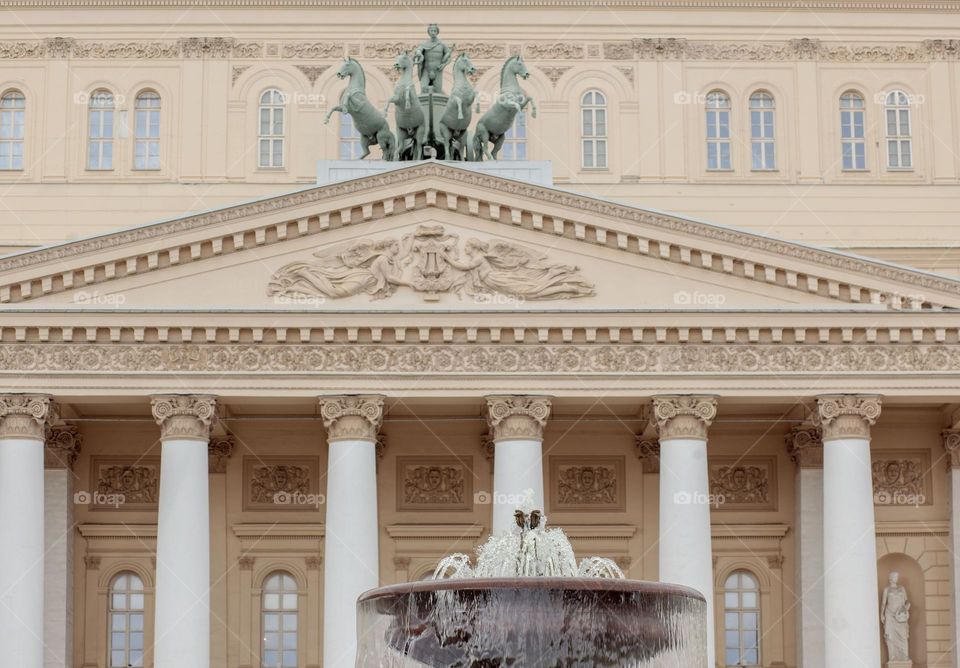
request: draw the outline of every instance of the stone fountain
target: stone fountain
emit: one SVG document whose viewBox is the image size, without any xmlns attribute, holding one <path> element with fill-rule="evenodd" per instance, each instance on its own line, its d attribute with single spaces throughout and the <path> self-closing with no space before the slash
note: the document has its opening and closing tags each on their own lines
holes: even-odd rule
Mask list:
<svg viewBox="0 0 960 668">
<path fill-rule="evenodd" d="M 706 602 L 699 593 L 686 587 L 626 579 L 615 561 L 594 556 L 577 563 L 571 546 L 562 529 L 547 529 L 544 515 L 538 510 L 518 509 L 515 514 L 518 526 L 492 537 L 478 549 L 475 568 L 467 555 L 455 554 L 441 559 L 431 580 L 378 588 L 361 595 L 358 604 L 358 668 L 502 668 L 580 668 L 603 667 L 655 668 L 706 668 Z"/>
</svg>

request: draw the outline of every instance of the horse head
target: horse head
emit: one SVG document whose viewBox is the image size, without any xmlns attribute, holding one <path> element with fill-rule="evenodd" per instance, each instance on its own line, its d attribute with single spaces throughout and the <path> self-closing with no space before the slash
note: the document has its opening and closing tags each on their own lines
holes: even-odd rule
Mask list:
<svg viewBox="0 0 960 668">
<path fill-rule="evenodd" d="M 461 52 L 454 63 L 454 70 L 462 72 L 467 75 L 472 75 L 476 73 L 476 68 L 466 52 Z"/>
<path fill-rule="evenodd" d="M 523 61 L 520 55 L 514 57 L 508 65 L 508 70 L 512 73 L 523 79 L 529 79 L 530 73 L 526 65 Z"/>
<path fill-rule="evenodd" d="M 353 76 L 362 70 L 358 62 L 352 58 L 345 58 L 343 63 L 336 73 L 337 79 L 344 79 Z"/>
<path fill-rule="evenodd" d="M 395 69 L 404 72 L 411 69 L 413 65 L 413 61 L 407 50 L 398 54 L 393 65 Z"/>
</svg>

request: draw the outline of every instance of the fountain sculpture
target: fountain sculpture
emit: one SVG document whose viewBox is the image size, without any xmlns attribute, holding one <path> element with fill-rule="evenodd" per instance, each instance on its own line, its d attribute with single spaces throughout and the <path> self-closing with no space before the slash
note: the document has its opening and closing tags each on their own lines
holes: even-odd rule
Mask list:
<svg viewBox="0 0 960 668">
<path fill-rule="evenodd" d="M 517 527 L 492 537 L 477 550 L 476 567 L 467 555 L 455 554 L 440 560 L 432 579 L 371 590 L 360 597 L 358 604 L 358 668 L 497 668 L 510 666 L 517 668 L 706 668 L 706 603 L 698 592 L 681 586 L 625 579 L 621 570 L 613 560 L 593 556 L 577 563 L 571 546 L 562 529 L 545 529 L 546 517 L 528 504 L 516 511 Z"/>
</svg>

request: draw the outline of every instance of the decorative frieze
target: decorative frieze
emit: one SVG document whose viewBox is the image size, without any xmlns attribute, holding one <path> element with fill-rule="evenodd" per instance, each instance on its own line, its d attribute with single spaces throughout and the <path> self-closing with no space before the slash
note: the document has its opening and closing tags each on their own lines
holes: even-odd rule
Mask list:
<svg viewBox="0 0 960 668">
<path fill-rule="evenodd" d="M 150 398 L 153 417 L 161 428 L 161 440 L 189 440 L 208 441 L 211 427 L 216 417 L 216 398 L 211 395 L 156 395 Z"/>
<path fill-rule="evenodd" d="M 921 450 L 888 451 L 878 450 L 872 453 L 872 473 L 874 500 L 875 505 L 913 506 L 932 504 L 932 494 L 929 486 L 930 456 L 929 451 Z"/>
<path fill-rule="evenodd" d="M 224 436 L 217 435 L 210 438 L 208 445 L 208 471 L 212 474 L 221 474 L 226 473 L 227 464 L 235 449 L 236 445 L 236 441 L 233 436 L 226 435 Z"/>
<path fill-rule="evenodd" d="M 625 458 L 618 456 L 551 456 L 549 464 L 551 511 L 583 511 L 594 512 L 607 511 L 616 512 L 625 510 Z"/>
<path fill-rule="evenodd" d="M 800 468 L 823 469 L 823 449 L 822 434 L 820 428 L 811 424 L 801 424 L 790 429 L 785 437 L 785 441 L 788 454 L 793 462 Z"/>
<path fill-rule="evenodd" d="M 585 48 L 583 44 L 566 41 L 562 42 L 528 44 L 524 47 L 524 56 L 529 59 L 546 60 L 564 60 L 583 59 L 585 56 Z"/>
<path fill-rule="evenodd" d="M 45 446 L 45 469 L 72 469 L 82 447 L 82 437 L 77 426 L 70 424 L 51 425 L 46 433 Z"/>
<path fill-rule="evenodd" d="M 364 58 L 389 60 L 392 61 L 398 54 L 406 52 L 413 53 L 417 47 L 416 43 L 411 43 L 395 41 L 393 42 L 376 42 L 366 44 L 363 49 L 363 54 Z"/>
<path fill-rule="evenodd" d="M 660 441 L 675 439 L 693 439 L 706 440 L 708 428 L 717 414 L 717 398 L 712 396 L 684 395 L 653 396 L 654 418 L 658 428 Z"/>
<path fill-rule="evenodd" d="M 486 416 L 495 441 L 510 440 L 533 440 L 542 441 L 544 428 L 551 411 L 551 402 L 549 397 L 516 395 L 495 395 L 486 397 Z"/>
<path fill-rule="evenodd" d="M 642 461 L 643 474 L 660 474 L 660 444 L 658 440 L 641 435 L 637 435 L 636 440 L 637 457 Z"/>
<path fill-rule="evenodd" d="M 870 428 L 879 417 L 881 412 L 881 398 L 876 395 L 824 395 L 817 398 L 817 409 L 814 415 L 816 423 L 821 427 L 824 442 L 849 438 L 870 440 Z"/>
<path fill-rule="evenodd" d="M 0 396 L 0 438 L 26 438 L 38 440 L 44 440 L 45 430 L 50 421 L 57 413 L 49 395 L 39 394 L 5 394 Z"/>
<path fill-rule="evenodd" d="M 330 42 L 301 42 L 297 43 L 284 44 L 281 52 L 283 58 L 310 59 L 335 59 L 342 58 L 344 54 L 344 46 L 342 43 Z"/>
<path fill-rule="evenodd" d="M 320 75 L 327 70 L 330 66 L 316 66 L 296 65 L 297 69 L 301 71 L 307 78 L 311 86 L 315 84 Z"/>
<path fill-rule="evenodd" d="M 777 491 L 777 461 L 775 457 L 711 457 L 708 465 L 710 493 L 717 500 L 716 509 L 729 511 L 736 510 L 772 511 L 777 509 L 778 504 Z"/>
<path fill-rule="evenodd" d="M 90 472 L 90 489 L 96 492 L 85 500 L 92 510 L 152 511 L 157 509 L 159 496 L 160 474 L 160 458 L 154 456 L 146 457 L 124 456 L 96 456 L 91 459 Z"/>
<path fill-rule="evenodd" d="M 948 456 L 948 468 L 960 468 L 960 429 L 948 429 L 941 432 L 943 446 Z"/>
<path fill-rule="evenodd" d="M 446 456 L 407 456 L 397 458 L 397 509 L 401 511 L 421 511 L 426 510 L 449 511 L 470 511 L 473 506 L 473 488 L 472 457 Z"/>
<path fill-rule="evenodd" d="M 291 510 L 295 511 L 314 510 L 320 505 L 319 484 L 319 460 L 315 457 L 298 457 L 294 456 L 274 457 L 244 456 L 243 461 L 244 483 L 244 510 Z"/>
<path fill-rule="evenodd" d="M 499 60 L 507 57 L 507 49 L 504 43 L 483 41 L 485 42 L 458 42 L 456 45 L 457 52 L 464 52 L 472 59 L 477 59 L 482 60 L 486 59 Z"/>
<path fill-rule="evenodd" d="M 384 397 L 380 395 L 341 395 L 343 396 L 320 397 L 320 414 L 328 434 L 328 442 L 344 440 L 361 440 L 375 443 L 381 426 L 384 413 Z"/>
</svg>

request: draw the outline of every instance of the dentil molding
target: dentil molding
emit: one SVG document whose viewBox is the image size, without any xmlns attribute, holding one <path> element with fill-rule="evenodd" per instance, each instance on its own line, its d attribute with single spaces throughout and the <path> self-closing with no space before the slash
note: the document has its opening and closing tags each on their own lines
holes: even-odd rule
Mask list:
<svg viewBox="0 0 960 668">
<path fill-rule="evenodd" d="M 817 409 L 814 416 L 822 431 L 822 439 L 824 443 L 834 440 L 849 439 L 870 439 L 870 428 L 881 415 L 881 397 L 874 395 L 825 395 L 817 398 Z"/>
<path fill-rule="evenodd" d="M 485 411 L 489 426 L 493 434 L 494 443 L 505 440 L 527 440 L 542 441 L 544 428 L 551 411 L 551 402 L 548 397 L 540 396 L 508 395 L 487 396 Z"/>
<path fill-rule="evenodd" d="M 376 443 L 384 413 L 384 395 L 341 395 L 343 396 L 320 397 L 320 414 L 328 434 L 328 441 L 358 440 Z"/>
<path fill-rule="evenodd" d="M 8 394 L 0 396 L 0 438 L 10 438 L 44 440 L 45 431 L 51 419 L 55 417 L 55 409 L 50 396 L 42 394 Z"/>
<path fill-rule="evenodd" d="M 713 396 L 683 395 L 665 395 L 653 397 L 654 418 L 658 428 L 660 441 L 675 439 L 688 439 L 707 440 L 707 431 L 717 413 L 717 398 Z"/>
<path fill-rule="evenodd" d="M 211 395 L 156 395 L 151 398 L 152 415 L 161 428 L 161 440 L 195 440 L 207 442 L 210 434 L 210 429 L 216 417 L 216 399 Z"/>
</svg>

